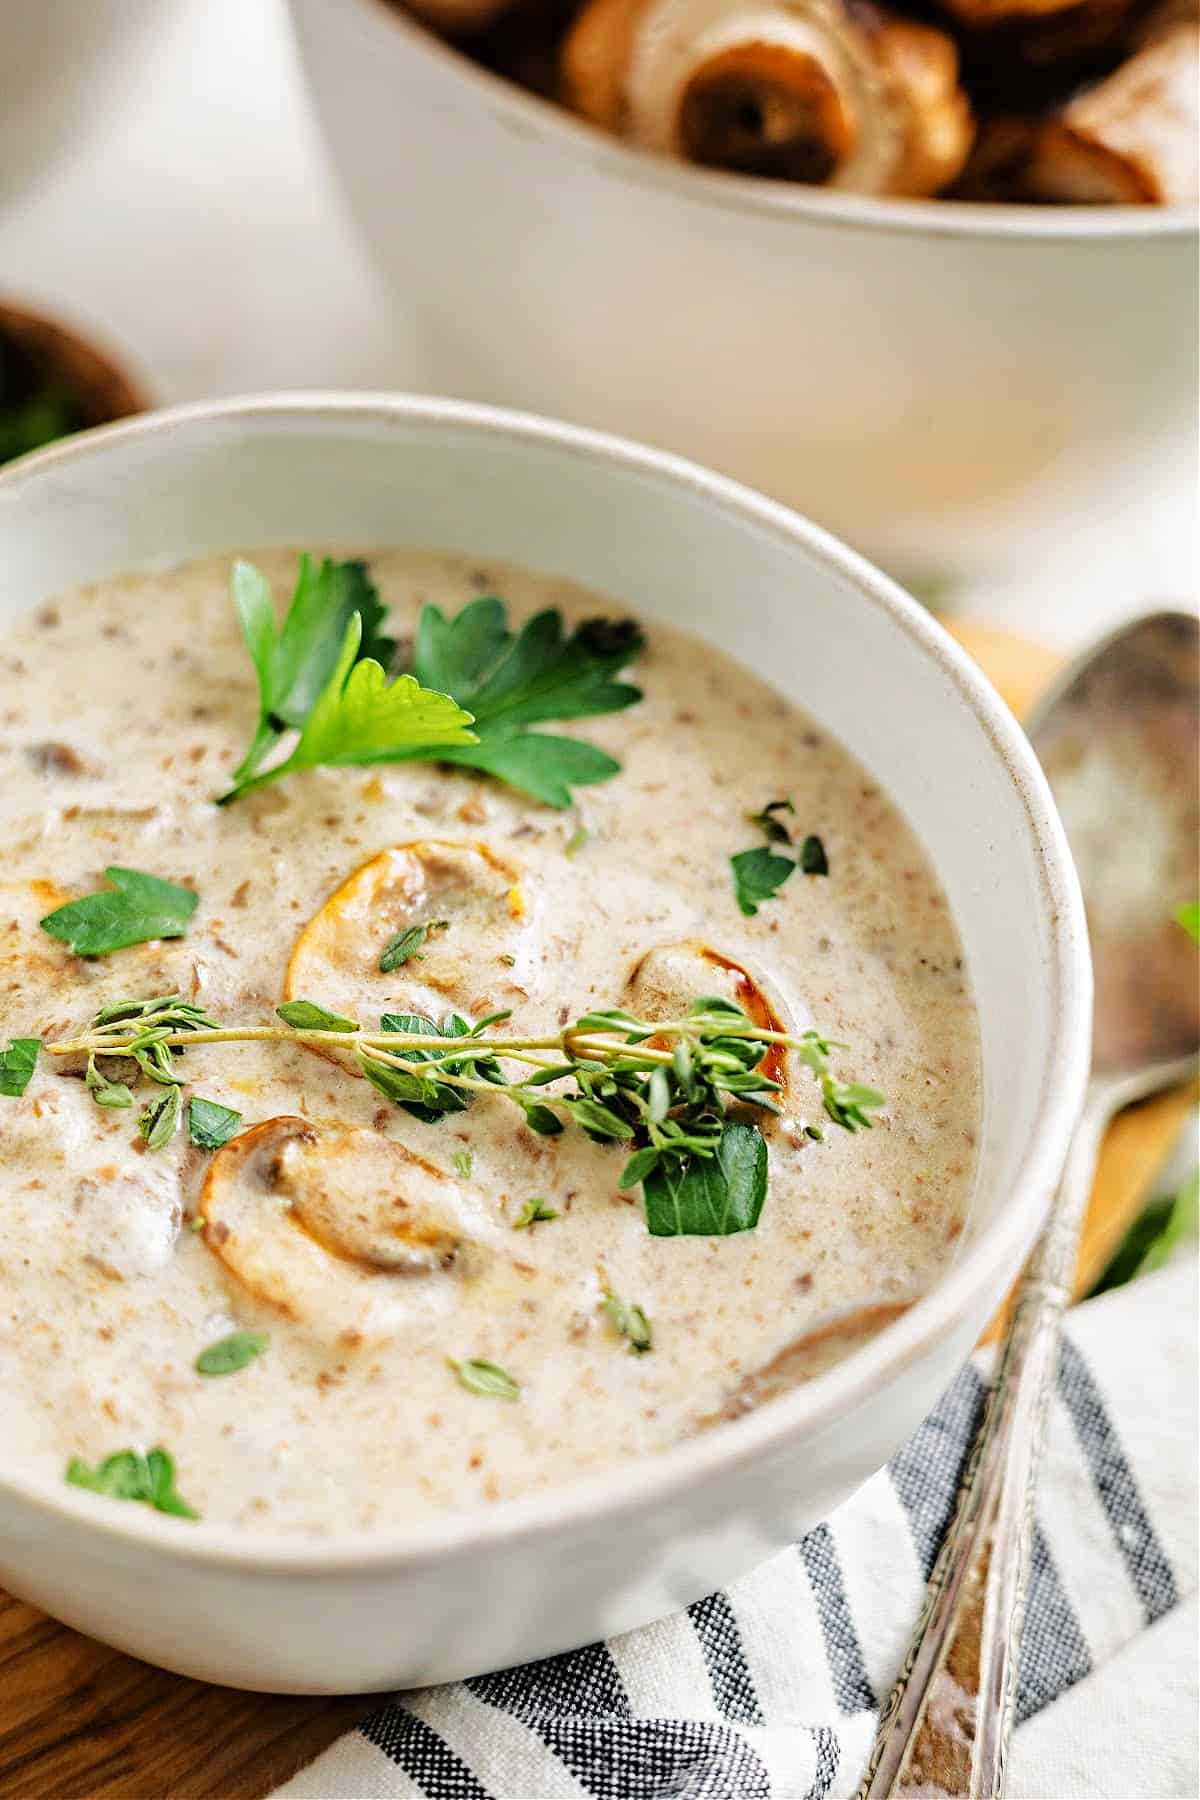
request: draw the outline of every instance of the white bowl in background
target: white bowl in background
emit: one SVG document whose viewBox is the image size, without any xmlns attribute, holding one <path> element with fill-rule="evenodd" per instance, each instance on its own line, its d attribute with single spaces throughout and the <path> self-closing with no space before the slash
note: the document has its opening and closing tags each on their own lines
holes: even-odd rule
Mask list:
<svg viewBox="0 0 1200 1800">
<path fill-rule="evenodd" d="M 1196 434 L 1197 244 L 1195 212 L 1173 209 L 1054 209 L 860 198 L 703 170 L 632 149 L 469 61 L 384 0 L 289 0 L 315 111 L 352 214 L 412 316 L 423 324 L 436 385 L 470 398 L 528 408 L 629 435 L 703 461 L 801 509 L 891 569 L 968 579 L 1030 625 L 1065 580 L 1088 585 L 1123 612 L 1140 596 L 1189 590 Z"/>
<path fill-rule="evenodd" d="M 421 545 L 516 561 L 598 587 L 647 617 L 687 627 L 760 670 L 846 744 L 902 808 L 932 857 L 958 924 L 979 1007 L 984 1094 L 979 1173 L 960 1256 L 933 1293 L 841 1365 L 741 1421 L 568 1487 L 415 1526 L 323 1542 L 174 1520 L 7 1466 L 0 1446 L 0 1584 L 80 1629 L 153 1662 L 208 1680 L 271 1690 L 352 1691 L 431 1683 L 534 1657 L 624 1630 L 690 1602 L 745 1570 L 829 1512 L 898 1448 L 938 1399 L 1006 1289 L 1043 1218 L 1081 1099 L 1090 1048 L 1090 972 L 1079 886 L 1046 784 L 1020 728 L 975 667 L 921 607 L 816 527 L 722 478 L 661 454 L 564 426 L 456 403 L 380 396 L 286 396 L 183 407 L 90 433 L 16 463 L 0 475 L 0 625 L 71 585 L 221 550 L 279 544 Z M 75 639 L 86 655 L 86 617 Z"/>
<path fill-rule="evenodd" d="M 130 49 L 163 6 L 163 0 L 47 0 L 0 0 L 0 197 L 9 197 L 50 162 L 85 126 L 92 114 L 103 109 L 119 58 Z"/>
</svg>

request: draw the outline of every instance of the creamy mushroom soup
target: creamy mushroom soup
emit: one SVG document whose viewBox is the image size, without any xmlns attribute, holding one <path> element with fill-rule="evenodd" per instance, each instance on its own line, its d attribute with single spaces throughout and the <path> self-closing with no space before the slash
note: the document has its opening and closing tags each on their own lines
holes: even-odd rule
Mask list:
<svg viewBox="0 0 1200 1800">
<path fill-rule="evenodd" d="M 617 604 L 520 570 L 402 550 L 370 557 L 398 667 L 461 700 L 485 749 L 454 749 L 456 709 L 398 687 L 410 761 L 376 760 L 370 719 L 316 712 L 330 664 L 301 668 L 302 629 L 273 653 L 260 602 L 269 580 L 282 616 L 297 556 L 272 550 L 239 575 L 241 611 L 265 672 L 262 696 L 230 596 L 231 558 L 102 583 L 45 606 L 9 635 L 0 664 L 1 1040 L 0 1343 L 4 1464 L 250 1530 L 345 1533 L 519 1496 L 669 1446 L 806 1378 L 886 1324 L 934 1283 L 952 1256 L 970 1194 L 980 1100 L 976 1022 L 954 926 L 931 866 L 886 796 L 840 746 L 756 677 L 691 637 L 649 624 L 642 649 Z M 513 632 L 545 608 L 561 608 L 569 640 L 523 678 L 488 676 Z M 498 1013 L 435 1079 L 424 1075 L 441 1031 L 463 1033 Z M 518 741 L 515 723 L 609 753 L 603 758 Z M 478 609 L 456 635 L 448 626 L 480 594 L 501 595 L 508 608 Z M 334 572 L 312 615 L 346 602 Z M 373 602 L 358 614 L 384 656 Z"/>
</svg>

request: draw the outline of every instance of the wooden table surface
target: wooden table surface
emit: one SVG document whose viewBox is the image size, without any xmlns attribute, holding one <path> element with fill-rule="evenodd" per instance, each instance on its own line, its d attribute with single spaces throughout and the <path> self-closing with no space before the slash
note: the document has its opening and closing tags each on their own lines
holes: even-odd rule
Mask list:
<svg viewBox="0 0 1200 1800">
<path fill-rule="evenodd" d="M 0 1592 L 0 1798 L 6 1800 L 255 1800 L 283 1782 L 356 1722 L 374 1702 L 366 1696 L 327 1698 L 271 1696 L 215 1687 L 168 1674 L 90 1640 Z M 1116 1123 L 1104 1147 L 1077 1272 L 1077 1293 L 1087 1293 L 1119 1241 L 1186 1117 L 1191 1096 L 1177 1093 L 1131 1110 Z M 1052 653 L 988 629 L 951 626 L 1018 712 L 1024 711 L 1058 666 Z"/>
</svg>

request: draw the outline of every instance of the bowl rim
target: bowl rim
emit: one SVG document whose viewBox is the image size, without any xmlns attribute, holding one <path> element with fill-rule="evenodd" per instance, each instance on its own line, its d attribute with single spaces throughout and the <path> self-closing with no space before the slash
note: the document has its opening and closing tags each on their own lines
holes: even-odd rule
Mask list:
<svg viewBox="0 0 1200 1800">
<path fill-rule="evenodd" d="M 543 139 L 549 147 L 618 180 L 666 191 L 697 205 L 755 215 L 777 222 L 807 220 L 816 225 L 874 233 L 891 232 L 933 239 L 1005 239 L 1089 242 L 1196 235 L 1200 225 L 1200 206 L 1046 206 L 882 197 L 851 194 L 698 167 L 625 143 L 550 100 L 475 62 L 464 50 L 403 10 L 399 0 L 332 0 L 340 29 L 355 29 L 370 36 L 373 52 L 397 58 L 402 48 L 422 56 L 496 117 L 496 122 L 525 138 Z M 293 17 L 303 9 L 315 10 L 331 0 L 287 0 Z M 309 88 L 318 85 L 301 55 Z"/>
<path fill-rule="evenodd" d="M 466 432 L 590 460 L 660 485 L 683 490 L 784 543 L 805 562 L 852 586 L 941 669 L 979 725 L 1018 793 L 1038 860 L 1050 960 L 1051 1005 L 1045 1061 L 1056 1077 L 1046 1085 L 1006 1206 L 930 1292 L 864 1346 L 808 1383 L 735 1421 L 667 1448 L 548 1490 L 403 1526 L 363 1529 L 327 1538 L 291 1532 L 244 1533 L 234 1526 L 198 1521 L 184 1522 L 74 1489 L 60 1479 L 0 1468 L 0 1497 L 32 1505 L 64 1522 L 87 1527 L 108 1541 L 157 1546 L 192 1562 L 307 1579 L 378 1570 L 417 1570 L 465 1550 L 496 1549 L 517 1540 L 614 1524 L 711 1477 L 745 1465 L 837 1417 L 922 1356 L 984 1301 L 999 1272 L 1014 1272 L 1042 1224 L 1082 1104 L 1091 1056 L 1091 967 L 1082 897 L 1067 840 L 1039 763 L 1016 720 L 977 666 L 926 609 L 832 534 L 777 502 L 673 454 L 583 427 L 477 403 L 384 392 L 284 392 L 188 403 L 92 429 L 16 460 L 0 471 L 0 537 L 6 511 L 32 483 L 102 462 L 112 446 L 247 427 L 238 443 L 253 443 L 254 427 L 388 425 Z"/>
</svg>

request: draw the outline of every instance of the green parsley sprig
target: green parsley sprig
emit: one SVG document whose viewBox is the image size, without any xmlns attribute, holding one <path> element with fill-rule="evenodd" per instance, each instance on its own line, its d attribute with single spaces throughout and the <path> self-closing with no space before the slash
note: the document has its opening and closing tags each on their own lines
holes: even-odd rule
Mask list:
<svg viewBox="0 0 1200 1800">
<path fill-rule="evenodd" d="M 472 601 L 450 620 L 433 604 L 423 606 L 418 622 L 412 670 L 387 681 L 396 645 L 381 632 L 386 613 L 363 562 L 314 562 L 304 555 L 290 607 L 280 627 L 269 585 L 260 571 L 244 561 L 234 565 L 233 597 L 259 684 L 259 718 L 250 744 L 221 805 L 305 767 L 431 759 L 479 769 L 553 807 L 568 806 L 572 788 L 608 779 L 620 768 L 610 755 L 581 740 L 529 729 L 534 724 L 593 716 L 621 709 L 640 699 L 639 690 L 614 679 L 644 644 L 632 621 L 591 620 L 566 634 L 561 614 L 553 608 L 539 613 L 515 633 L 509 630 L 503 601 L 491 596 Z"/>
</svg>

